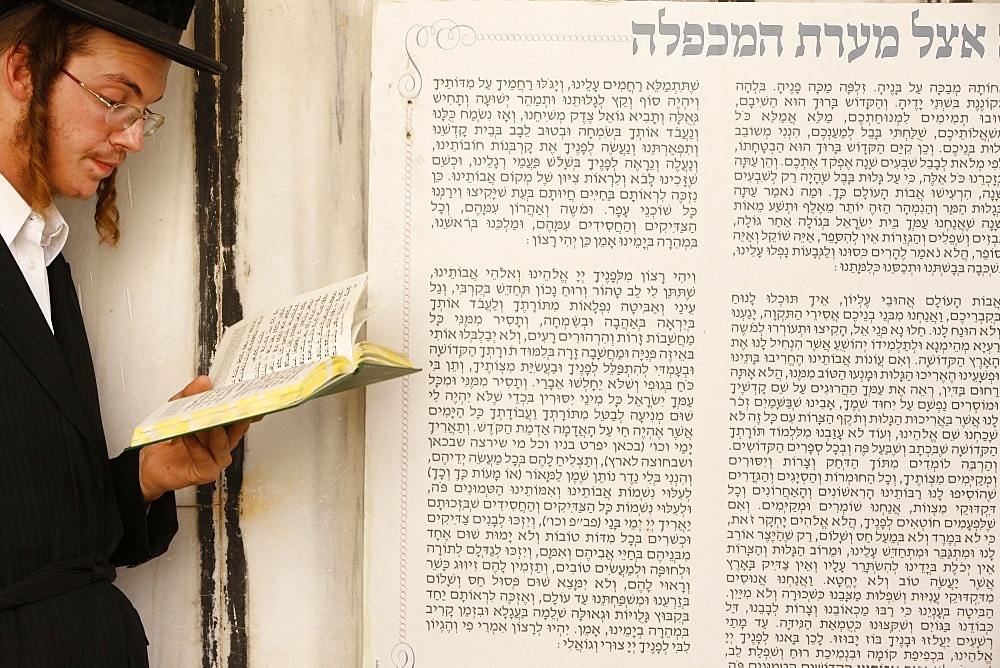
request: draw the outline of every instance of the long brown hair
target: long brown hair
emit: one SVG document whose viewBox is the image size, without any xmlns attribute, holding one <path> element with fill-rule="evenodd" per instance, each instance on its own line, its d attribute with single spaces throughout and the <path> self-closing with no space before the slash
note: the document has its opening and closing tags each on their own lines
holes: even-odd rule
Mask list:
<svg viewBox="0 0 1000 668">
<path fill-rule="evenodd" d="M 48 102 L 52 86 L 69 56 L 86 51 L 89 38 L 96 29 L 93 25 L 79 20 L 45 3 L 35 3 L 0 21 L 0 53 L 6 53 L 13 49 L 26 48 L 29 54 L 28 65 L 31 79 L 32 91 L 28 107 L 15 126 L 15 141 L 28 152 L 29 161 L 26 170 L 27 203 L 36 211 L 43 211 L 52 203 L 52 193 L 45 168 L 48 151 Z M 115 171 L 98 184 L 95 223 L 102 242 L 115 246 L 120 236 L 119 223 L 120 216 L 116 204 Z"/>
</svg>

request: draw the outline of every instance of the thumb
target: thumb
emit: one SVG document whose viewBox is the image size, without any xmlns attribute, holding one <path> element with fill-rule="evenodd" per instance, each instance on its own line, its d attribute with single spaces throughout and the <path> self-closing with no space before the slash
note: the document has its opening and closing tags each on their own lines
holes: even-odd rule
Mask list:
<svg viewBox="0 0 1000 668">
<path fill-rule="evenodd" d="M 204 392 L 212 388 L 212 383 L 210 378 L 205 375 L 200 375 L 193 380 L 180 391 L 171 398 L 171 401 L 181 398 L 190 396 Z"/>
</svg>

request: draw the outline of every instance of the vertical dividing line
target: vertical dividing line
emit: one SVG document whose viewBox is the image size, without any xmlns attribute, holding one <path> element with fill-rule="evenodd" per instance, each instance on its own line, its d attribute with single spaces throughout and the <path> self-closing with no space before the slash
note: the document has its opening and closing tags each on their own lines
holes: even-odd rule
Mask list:
<svg viewBox="0 0 1000 668">
<path fill-rule="evenodd" d="M 242 306 L 236 282 L 235 260 L 238 220 L 238 166 L 242 109 L 242 61 L 244 26 L 244 0 L 216 0 L 199 4 L 195 9 L 194 34 L 197 51 L 213 54 L 228 67 L 226 73 L 218 77 L 197 72 L 194 107 L 197 230 L 199 259 L 198 371 L 206 374 L 223 329 L 242 318 Z M 206 668 L 218 666 L 244 667 L 248 664 L 247 621 L 247 577 L 246 558 L 239 522 L 239 503 L 243 480 L 243 446 L 234 451 L 234 460 L 218 482 L 197 489 L 197 519 L 200 554 L 199 586 L 202 628 L 202 665 Z"/>
</svg>

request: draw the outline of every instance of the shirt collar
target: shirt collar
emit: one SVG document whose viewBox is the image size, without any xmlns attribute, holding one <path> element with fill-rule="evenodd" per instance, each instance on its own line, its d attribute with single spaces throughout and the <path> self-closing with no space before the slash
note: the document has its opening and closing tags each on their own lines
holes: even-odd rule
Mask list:
<svg viewBox="0 0 1000 668">
<path fill-rule="evenodd" d="M 65 220 L 53 203 L 45 213 L 45 221 L 40 244 L 42 246 L 46 265 L 50 264 L 61 252 L 68 238 L 69 227 Z"/>
<path fill-rule="evenodd" d="M 32 212 L 31 208 L 4 177 L 0 173 L 0 234 L 3 238 L 7 246 L 11 245 L 25 222 Z"/>
<path fill-rule="evenodd" d="M 31 208 L 1 173 L 0 175 L 0 234 L 8 248 L 13 243 L 14 239 L 33 212 Z M 46 264 L 50 263 L 62 251 L 68 236 L 68 225 L 54 203 L 47 208 L 42 217 L 45 221 L 41 244 L 44 250 Z"/>
</svg>

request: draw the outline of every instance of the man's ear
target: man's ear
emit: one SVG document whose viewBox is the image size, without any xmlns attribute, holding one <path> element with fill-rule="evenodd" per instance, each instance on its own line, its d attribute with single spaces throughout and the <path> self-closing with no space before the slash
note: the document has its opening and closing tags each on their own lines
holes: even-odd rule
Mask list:
<svg viewBox="0 0 1000 668">
<path fill-rule="evenodd" d="M 30 70 L 28 66 L 29 60 L 29 49 L 24 45 L 13 48 L 5 53 L 2 58 L 2 68 L 3 84 L 16 99 L 23 100 L 30 99 L 32 90 Z"/>
</svg>

